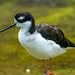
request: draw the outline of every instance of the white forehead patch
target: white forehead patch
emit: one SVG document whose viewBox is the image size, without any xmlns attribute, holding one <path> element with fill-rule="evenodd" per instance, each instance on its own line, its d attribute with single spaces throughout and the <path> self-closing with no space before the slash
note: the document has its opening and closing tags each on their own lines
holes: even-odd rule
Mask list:
<svg viewBox="0 0 75 75">
<path fill-rule="evenodd" d="M 22 20 L 26 17 L 22 16 L 21 16 L 18 18 L 18 20 Z"/>
</svg>

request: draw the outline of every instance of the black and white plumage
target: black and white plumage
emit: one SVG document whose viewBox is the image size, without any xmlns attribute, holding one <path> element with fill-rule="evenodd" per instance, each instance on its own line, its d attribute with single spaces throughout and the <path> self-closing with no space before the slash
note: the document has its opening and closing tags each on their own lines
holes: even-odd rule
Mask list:
<svg viewBox="0 0 75 75">
<path fill-rule="evenodd" d="M 73 43 L 65 37 L 62 31 L 54 26 L 50 24 L 35 24 L 35 22 L 34 18 L 30 13 L 26 12 L 24 13 L 20 13 L 16 14 L 14 20 L 15 20 L 15 24 L 11 26 L 10 26 L 7 28 L 1 31 L 0 32 L 1 32 L 10 28 L 16 25 L 16 26 L 21 28 L 18 35 L 19 41 L 23 47 L 27 50 L 27 52 L 36 58 L 41 59 L 45 59 L 52 58 L 63 53 L 65 53 L 67 48 L 70 47 L 75 47 L 75 44 Z"/>
<path fill-rule="evenodd" d="M 19 40 L 22 45 L 27 51 L 27 52 L 36 58 L 41 59 L 46 59 L 51 58 L 66 52 L 67 47 L 75 47 L 75 44 L 70 41 L 66 38 L 61 30 L 57 28 L 52 25 L 48 24 L 35 24 L 35 22 L 34 18 L 30 13 L 26 12 L 24 13 L 20 13 L 16 14 L 15 19 L 16 26 L 20 27 L 21 28 L 18 36 L 19 38 Z"/>
<path fill-rule="evenodd" d="M 52 40 L 56 43 L 60 45 L 60 46 L 64 48 L 71 47 L 75 47 L 75 44 L 73 43 L 65 37 L 63 32 L 61 30 L 50 24 L 36 24 L 36 28 L 39 33 L 41 33 L 42 36 L 47 40 Z"/>
<path fill-rule="evenodd" d="M 35 21 L 33 17 L 30 13 L 26 12 L 27 13 L 20 13 L 15 16 L 15 18 L 18 22 L 22 23 L 27 21 L 31 21 L 32 23 L 32 24 L 29 30 L 29 33 L 33 34 L 35 31 L 36 29 L 40 34 L 41 32 L 42 37 L 43 37 L 48 40 L 53 40 L 54 41 L 62 47 L 66 48 L 67 47 L 75 47 L 75 44 L 73 43 L 65 37 L 63 32 L 61 30 L 50 24 L 35 24 Z M 20 16 L 25 17 L 23 20 L 19 20 L 18 21 L 19 17 L 22 17 Z"/>
<path fill-rule="evenodd" d="M 15 20 L 15 24 L 12 25 L 6 28 L 1 31 L 0 32 L 2 32 L 10 28 L 15 26 L 20 27 L 20 30 L 18 36 L 19 41 L 23 47 L 27 50 L 27 52 L 33 56 L 38 59 L 41 59 L 43 62 L 44 69 L 45 71 L 45 75 L 47 75 L 46 67 L 45 66 L 44 59 L 49 59 L 50 61 L 51 72 L 50 75 L 53 75 L 51 61 L 50 57 L 51 58 L 52 58 L 61 54 L 65 53 L 68 47 L 75 48 L 75 44 L 73 43 L 65 37 L 63 32 L 61 30 L 50 24 L 35 24 L 35 22 L 34 18 L 30 13 L 26 12 L 24 13 L 20 13 L 16 14 L 14 20 Z"/>
</svg>

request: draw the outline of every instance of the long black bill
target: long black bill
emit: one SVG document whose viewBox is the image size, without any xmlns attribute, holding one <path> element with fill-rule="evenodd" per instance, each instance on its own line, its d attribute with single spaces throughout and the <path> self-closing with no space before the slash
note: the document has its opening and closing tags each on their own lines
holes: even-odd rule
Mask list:
<svg viewBox="0 0 75 75">
<path fill-rule="evenodd" d="M 16 23 L 0 31 L 0 33 L 10 28 L 15 26 L 16 24 Z"/>
</svg>

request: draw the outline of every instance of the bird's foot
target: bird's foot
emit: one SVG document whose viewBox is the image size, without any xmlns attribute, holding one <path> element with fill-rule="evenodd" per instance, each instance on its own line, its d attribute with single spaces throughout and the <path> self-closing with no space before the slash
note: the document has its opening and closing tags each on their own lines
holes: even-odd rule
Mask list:
<svg viewBox="0 0 75 75">
<path fill-rule="evenodd" d="M 48 75 L 47 72 L 47 71 L 43 72 L 46 74 L 44 75 Z"/>
<path fill-rule="evenodd" d="M 51 72 L 50 71 L 49 75 L 53 75 L 55 73 Z"/>
</svg>

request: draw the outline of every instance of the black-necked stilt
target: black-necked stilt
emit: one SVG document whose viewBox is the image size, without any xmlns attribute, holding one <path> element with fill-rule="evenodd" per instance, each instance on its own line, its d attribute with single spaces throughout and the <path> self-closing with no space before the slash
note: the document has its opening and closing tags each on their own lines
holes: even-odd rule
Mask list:
<svg viewBox="0 0 75 75">
<path fill-rule="evenodd" d="M 69 47 L 73 47 L 71 48 L 75 47 L 75 44 L 70 41 L 66 38 L 61 30 L 57 28 L 52 25 L 48 24 L 35 24 L 35 22 L 34 18 L 30 13 L 26 12 L 24 13 L 20 13 L 16 14 L 14 20 L 15 20 L 15 24 L 12 25 L 6 28 L 1 31 L 0 32 L 2 32 L 14 26 L 20 27 L 21 28 L 19 32 L 18 37 L 19 41 L 23 47 L 27 50 L 27 52 L 33 56 L 38 59 L 41 59 L 43 62 L 44 69 L 45 71 L 45 75 L 47 75 L 47 73 L 44 61 L 45 59 L 49 59 L 51 63 L 51 58 L 52 58 L 66 52 L 66 49 Z M 51 71 L 52 73 L 52 66 L 50 63 Z"/>
</svg>

